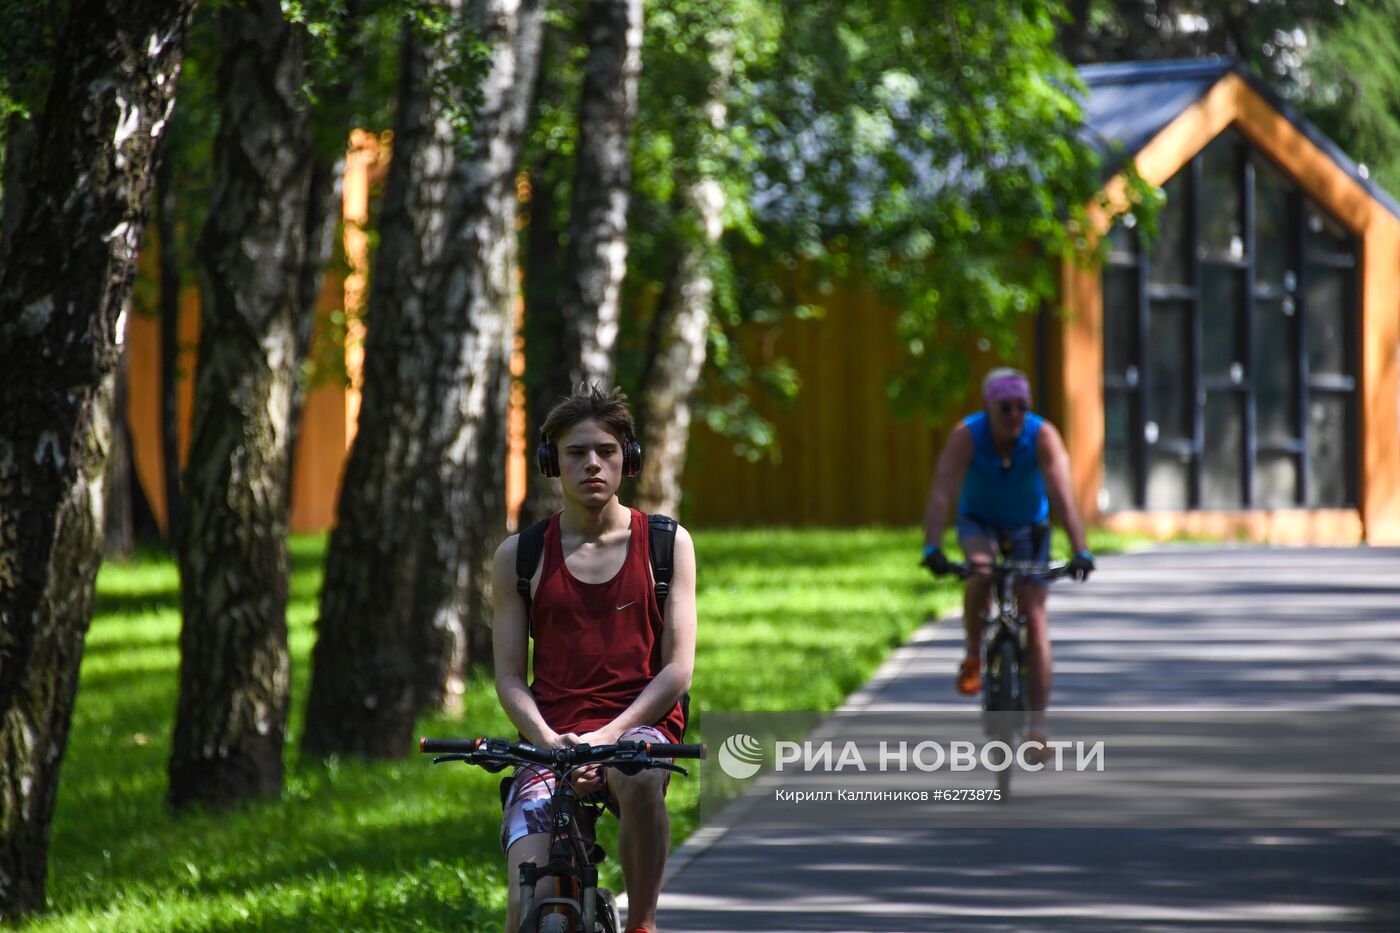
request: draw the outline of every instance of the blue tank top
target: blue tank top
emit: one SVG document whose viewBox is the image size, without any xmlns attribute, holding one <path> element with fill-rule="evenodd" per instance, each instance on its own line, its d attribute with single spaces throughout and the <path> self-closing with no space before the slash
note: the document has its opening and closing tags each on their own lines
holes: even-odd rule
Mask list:
<svg viewBox="0 0 1400 933">
<path fill-rule="evenodd" d="M 1017 528 L 1046 521 L 1049 514 L 1049 504 L 1036 452 L 1038 435 L 1045 419 L 1033 413 L 1026 413 L 1023 429 L 1010 452 L 1009 465 L 1005 465 L 995 450 L 986 412 L 980 412 L 963 419 L 973 437 L 973 456 L 961 488 L 958 506 L 959 513 L 977 518 L 999 529 Z"/>
</svg>

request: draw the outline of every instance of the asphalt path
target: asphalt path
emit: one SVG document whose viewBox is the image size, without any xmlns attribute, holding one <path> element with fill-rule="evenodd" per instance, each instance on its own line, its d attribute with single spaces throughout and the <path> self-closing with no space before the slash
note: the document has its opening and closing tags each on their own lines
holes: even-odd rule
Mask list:
<svg viewBox="0 0 1400 933">
<path fill-rule="evenodd" d="M 1340 820 L 1334 829 L 1324 807 L 1313 824 L 1296 818 L 1276 821 L 1235 818 L 1215 827 L 1191 814 L 1173 821 L 1125 815 L 1094 821 L 1082 786 L 1037 774 L 1013 783 L 1017 813 L 1059 814 L 1058 825 L 1003 816 L 1002 826 L 917 814 L 908 825 L 833 826 L 765 823 L 741 797 L 673 853 L 658 915 L 666 933 L 710 931 L 1215 930 L 1400 930 L 1400 814 L 1387 804 L 1371 821 Z M 1400 708 L 1400 549 L 1280 549 L 1253 547 L 1171 548 L 1102 558 L 1089 585 L 1057 584 L 1050 601 L 1055 671 L 1051 736 L 1057 715 L 1145 710 L 1186 717 L 1207 711 L 1245 711 L 1284 720 L 1393 723 Z M 962 651 L 959 620 L 929 620 L 847 704 L 848 710 L 909 716 L 966 710 L 971 702 L 954 694 L 951 679 Z M 1191 777 L 1169 761 L 1161 765 L 1163 787 Z M 1379 734 L 1376 747 L 1397 748 L 1400 735 Z M 1347 769 L 1344 762 L 1313 781 L 1322 785 Z"/>
</svg>

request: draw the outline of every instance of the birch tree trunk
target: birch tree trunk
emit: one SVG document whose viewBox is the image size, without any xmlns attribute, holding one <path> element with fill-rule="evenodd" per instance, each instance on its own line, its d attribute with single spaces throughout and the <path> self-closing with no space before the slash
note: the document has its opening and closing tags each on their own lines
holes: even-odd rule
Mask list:
<svg viewBox="0 0 1400 933">
<path fill-rule="evenodd" d="M 647 512 L 677 516 L 681 503 L 681 479 L 687 455 L 694 393 L 706 358 L 714 292 L 711 263 L 723 231 L 724 190 L 715 178 L 701 177 L 689 183 L 685 193 L 695 228 L 683 249 L 653 320 L 649 354 L 643 378 L 638 414 L 640 439 L 645 453 L 638 485 L 637 508 Z M 711 60 L 715 69 L 709 85 L 705 110 L 708 132 L 700 136 L 700 147 L 713 146 L 728 124 L 724 101 L 732 70 L 732 41 L 722 32 Z M 695 165 L 706 165 L 706 159 L 695 159 Z"/>
<path fill-rule="evenodd" d="M 427 687 L 424 705 L 452 706 L 459 697 L 470 644 L 487 645 L 491 557 L 505 533 L 505 477 L 506 425 L 516 310 L 517 208 L 516 174 L 538 65 L 544 14 L 543 0 L 478 0 L 472 10 L 492 49 L 473 132 L 471 157 L 457 163 L 453 183 L 466 195 L 449 216 L 449 238 L 429 292 L 439 304 L 432 384 L 437 401 L 428 420 L 420 488 L 424 511 L 418 527 L 423 561 L 413 599 L 419 626 L 418 675 Z M 490 664 L 489 653 L 472 660 Z"/>
<path fill-rule="evenodd" d="M 563 395 L 581 382 L 610 384 L 613 377 L 613 354 L 618 330 L 620 293 L 627 262 L 627 213 L 631 176 L 631 133 L 637 110 L 637 81 L 641 70 L 642 0 L 590 0 L 582 25 L 588 48 L 579 112 L 577 158 L 569 224 L 569 241 L 561 299 L 565 346 L 569 348 L 567 382 L 559 390 Z"/>
<path fill-rule="evenodd" d="M 692 186 L 688 196 L 701 223 L 701 235 L 684 249 L 653 323 L 652 352 L 643 381 L 639 404 L 639 437 L 644 453 L 639 477 L 636 507 L 644 512 L 676 516 L 681 505 L 681 478 L 685 465 L 692 414 L 692 400 L 706 357 L 714 287 L 709 262 L 720 236 L 724 194 L 717 182 L 709 179 Z"/>
<path fill-rule="evenodd" d="M 475 470 L 483 459 L 498 472 L 503 448 L 514 233 L 514 172 L 537 55 L 542 9 L 540 0 L 484 0 L 468 10 L 476 33 L 491 48 L 467 157 L 460 150 L 441 104 L 430 91 L 448 60 L 407 33 L 395 144 L 369 302 L 365 381 L 359 431 L 347 468 L 327 565 L 303 746 L 308 753 L 400 757 L 409 752 L 414 719 L 421 708 L 452 696 L 467 654 L 467 618 L 477 575 L 473 562 L 498 522 L 489 516 L 501 475 L 481 479 Z M 471 514 L 443 514 L 444 509 L 465 507 L 442 483 L 483 484 Z"/>
<path fill-rule="evenodd" d="M 337 523 L 331 537 L 312 662 L 312 681 L 302 745 L 307 754 L 395 757 L 406 753 L 402 738 L 411 728 L 419 706 L 409 645 L 415 628 L 410 594 L 417 569 L 415 480 L 422 454 L 420 437 L 430 404 L 427 352 L 434 338 L 428 303 L 428 273 L 439 260 L 444 242 L 450 175 L 457 153 L 452 126 L 432 88 L 447 65 L 446 54 L 405 25 L 393 149 L 368 300 L 362 400 L 357 432 L 342 482 Z"/>
<path fill-rule="evenodd" d="M 169 118 L 192 2 L 77 0 L 70 9 L 46 102 L 36 110 L 34 148 L 22 167 L 8 165 L 4 228 L 15 234 L 0 250 L 0 919 L 12 919 L 44 907 L 49 832 L 100 555 L 102 482 L 105 470 L 118 316 L 130 290 L 146 209 L 155 147 Z"/>
<path fill-rule="evenodd" d="M 288 581 L 286 485 L 290 410 L 298 371 L 296 311 L 306 235 L 306 206 L 311 160 L 308 106 L 303 96 L 305 28 L 287 23 L 277 0 L 246 0 L 222 10 L 219 90 L 220 123 L 215 151 L 215 189 L 200 247 L 205 276 L 194 421 L 186 473 L 180 548 L 182 611 L 180 691 L 170 766 L 169 802 L 177 809 L 191 804 L 226 805 L 248 798 L 281 795 L 289 674 L 285 610 Z"/>
</svg>

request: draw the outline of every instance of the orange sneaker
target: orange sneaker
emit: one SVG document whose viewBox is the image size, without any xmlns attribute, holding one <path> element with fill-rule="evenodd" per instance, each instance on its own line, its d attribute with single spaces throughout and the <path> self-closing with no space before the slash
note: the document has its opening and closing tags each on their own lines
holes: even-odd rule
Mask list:
<svg viewBox="0 0 1400 933">
<path fill-rule="evenodd" d="M 1047 745 L 1047 733 L 1042 729 L 1034 728 L 1029 731 L 1026 741 L 1028 747 L 1025 756 L 1027 762 L 1044 764 L 1054 759 L 1054 750 Z"/>
<path fill-rule="evenodd" d="M 975 657 L 969 657 L 964 660 L 960 666 L 956 679 L 956 688 L 958 693 L 965 695 L 975 695 L 981 690 L 980 661 Z"/>
</svg>

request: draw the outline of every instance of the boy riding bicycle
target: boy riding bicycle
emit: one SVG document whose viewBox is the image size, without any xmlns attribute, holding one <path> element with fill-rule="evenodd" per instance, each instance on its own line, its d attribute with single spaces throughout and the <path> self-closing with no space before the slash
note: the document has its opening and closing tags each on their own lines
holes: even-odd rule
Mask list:
<svg viewBox="0 0 1400 933">
<path fill-rule="evenodd" d="M 640 458 L 633 421 L 621 391 L 582 387 L 550 411 L 542 426 L 538 456 L 543 473 L 561 479 L 564 507 L 545 525 L 543 555 L 528 584 L 529 595 L 515 592 L 521 534 L 508 538 L 495 554 L 493 643 L 497 694 L 507 715 L 526 741 L 543 748 L 634 741 L 683 742 L 684 714 L 681 699 L 691 685 L 696 631 L 694 546 L 688 532 L 676 526 L 669 594 L 660 610 L 648 555 L 649 517 L 620 503 L 616 495 L 623 475 L 636 475 Z M 629 894 L 628 931 L 656 931 L 656 906 L 669 845 L 669 819 L 665 806 L 666 772 L 647 770 L 631 776 L 589 768 L 574 783 L 580 794 L 609 794 L 619 810 L 619 855 Z M 520 921 L 516 877 L 521 862 L 547 862 L 553 777 L 523 767 L 517 771 L 507 796 L 501 834 L 511 882 L 506 931 L 515 932 Z M 534 638 L 533 681 L 526 681 L 529 638 Z"/>
<path fill-rule="evenodd" d="M 956 522 L 959 544 L 969 565 L 991 567 L 1003 541 L 1010 544 L 1010 560 L 1045 564 L 1049 559 L 1051 502 L 1061 517 L 1075 554 L 1069 565 L 1069 574 L 1082 582 L 1094 569 L 1094 559 L 1087 547 L 1083 525 L 1070 492 L 1068 456 L 1059 433 L 1051 423 L 1030 411 L 1031 394 L 1028 378 L 1019 370 L 1001 367 L 988 374 L 983 383 L 984 411 L 967 416 L 953 429 L 939 457 L 926 512 L 924 565 L 936 575 L 949 573 L 952 565 L 940 548 L 955 491 L 958 495 Z M 1051 684 L 1051 652 L 1046 609 L 1046 582 L 1029 578 L 1018 585 L 1017 600 L 1028 621 L 1028 688 L 1031 717 L 1029 740 L 1044 747 L 1046 714 Z M 956 679 L 957 692 L 975 696 L 981 688 L 980 649 L 983 622 L 991 599 L 991 577 L 977 575 L 968 580 L 964 596 L 965 656 Z"/>
</svg>

